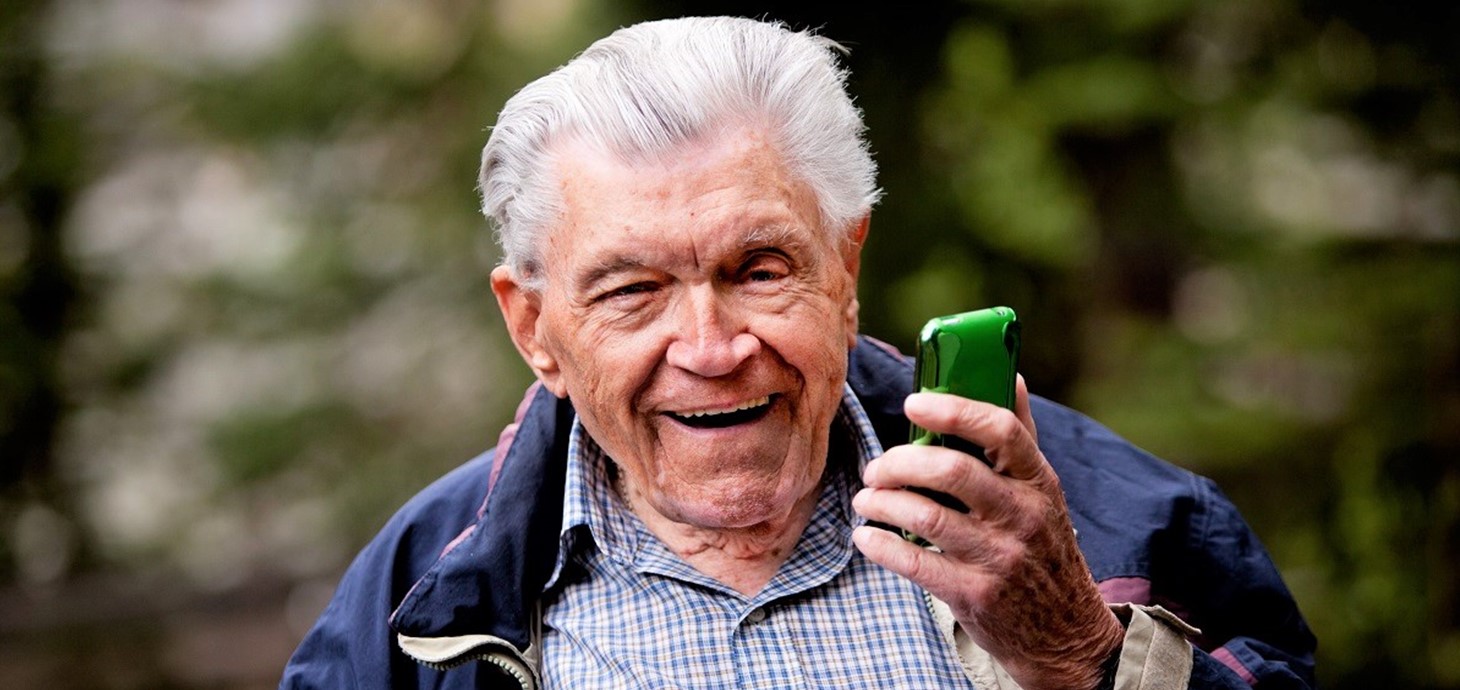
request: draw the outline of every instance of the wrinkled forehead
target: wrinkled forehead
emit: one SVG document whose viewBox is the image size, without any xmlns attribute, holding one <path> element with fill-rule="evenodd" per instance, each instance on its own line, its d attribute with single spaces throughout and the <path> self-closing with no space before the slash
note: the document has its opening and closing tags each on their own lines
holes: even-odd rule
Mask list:
<svg viewBox="0 0 1460 690">
<path fill-rule="evenodd" d="M 714 138 L 701 139 L 654 158 L 630 161 L 580 141 L 568 140 L 553 148 L 554 188 L 561 206 L 547 234 L 546 263 L 577 263 L 587 261 L 620 266 L 636 262 L 663 266 L 685 260 L 684 251 L 693 252 L 693 260 L 732 253 L 751 246 L 830 244 L 813 190 L 789 170 L 774 146 L 754 130 L 742 129 Z M 548 274 L 561 273 L 546 265 Z"/>
</svg>

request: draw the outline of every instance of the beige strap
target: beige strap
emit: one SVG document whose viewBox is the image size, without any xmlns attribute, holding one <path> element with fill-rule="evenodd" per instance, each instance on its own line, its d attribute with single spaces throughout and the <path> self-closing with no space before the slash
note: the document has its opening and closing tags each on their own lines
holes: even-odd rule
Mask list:
<svg viewBox="0 0 1460 690">
<path fill-rule="evenodd" d="M 1187 689 L 1192 667 L 1192 648 L 1188 638 L 1197 635 L 1199 631 L 1162 607 L 1118 604 L 1111 607 L 1117 614 L 1129 619 L 1115 679 L 1115 690 L 1183 690 Z"/>
</svg>

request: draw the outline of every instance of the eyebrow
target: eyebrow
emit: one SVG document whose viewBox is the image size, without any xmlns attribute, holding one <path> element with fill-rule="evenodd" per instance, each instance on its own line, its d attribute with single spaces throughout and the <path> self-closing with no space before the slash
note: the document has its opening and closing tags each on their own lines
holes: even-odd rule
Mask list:
<svg viewBox="0 0 1460 690">
<path fill-rule="evenodd" d="M 586 292 L 605 279 L 615 274 L 637 270 L 646 267 L 643 262 L 625 255 L 615 255 L 597 263 L 581 275 L 576 282 L 578 292 Z"/>
<path fill-rule="evenodd" d="M 747 250 L 771 246 L 798 245 L 802 243 L 790 224 L 776 224 L 774 225 L 758 225 L 751 229 L 741 240 L 741 250 Z"/>
</svg>

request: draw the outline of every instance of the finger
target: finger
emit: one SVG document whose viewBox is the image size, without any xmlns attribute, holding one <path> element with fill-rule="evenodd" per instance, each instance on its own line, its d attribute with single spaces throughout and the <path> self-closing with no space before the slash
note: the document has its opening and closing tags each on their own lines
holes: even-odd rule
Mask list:
<svg viewBox="0 0 1460 690">
<path fill-rule="evenodd" d="M 978 531 L 974 521 L 965 513 L 943 505 L 931 498 L 915 491 L 899 489 L 863 489 L 854 496 L 852 506 L 855 512 L 871 522 L 898 528 L 920 536 L 944 549 L 965 547 L 963 542 Z"/>
<path fill-rule="evenodd" d="M 1036 424 L 1033 417 L 1027 384 L 1022 374 L 1017 374 L 1016 379 L 1016 396 L 1015 411 L 1016 415 L 1029 431 L 1030 435 L 1037 439 L 1038 437 Z"/>
<path fill-rule="evenodd" d="M 962 602 L 984 601 L 997 589 L 998 577 L 981 567 L 957 563 L 945 554 L 914 545 L 885 530 L 861 525 L 854 530 L 852 536 L 854 544 L 869 560 L 911 581 L 934 596 L 952 605 Z"/>
<path fill-rule="evenodd" d="M 929 430 L 958 437 L 985 448 L 985 454 L 997 472 L 1019 479 L 1034 479 L 1045 470 L 1045 462 L 1030 429 L 1013 412 L 995 405 L 943 393 L 916 393 L 909 396 L 904 403 L 904 410 L 910 421 Z"/>
<path fill-rule="evenodd" d="M 883 488 L 899 488 L 912 486 L 935 490 L 957 496 L 964 495 L 967 485 L 993 475 L 992 469 L 979 459 L 955 449 L 939 446 L 906 444 L 894 447 L 867 464 L 863 471 L 863 484 L 870 487 Z"/>
<path fill-rule="evenodd" d="M 868 521 L 898 528 L 917 535 L 937 546 L 947 555 L 961 562 L 992 564 L 996 561 L 995 554 L 1007 549 L 1010 543 L 1019 541 L 1028 530 L 1021 526 L 1025 521 L 1010 523 L 1009 518 L 1019 506 L 1011 495 L 1007 502 L 990 506 L 988 512 L 975 511 L 965 512 L 945 506 L 929 497 L 913 491 L 897 489 L 863 489 L 853 497 L 853 509 Z"/>
<path fill-rule="evenodd" d="M 945 558 L 940 554 L 913 544 L 885 530 L 868 526 L 859 526 L 852 532 L 853 542 L 868 559 L 926 588 L 930 582 L 939 582 L 949 577 L 950 568 Z"/>
<path fill-rule="evenodd" d="M 911 487 L 949 495 L 963 505 L 959 513 L 971 513 L 980 519 L 1004 515 L 1018 499 L 1015 495 L 1016 486 L 1010 482 L 1010 478 L 998 475 L 991 467 L 980 460 L 961 452 L 943 447 L 907 444 L 895 447 L 869 463 L 864 471 L 864 486 L 874 489 L 902 489 Z M 934 541 L 934 534 L 926 528 L 878 518 L 872 518 L 886 522 L 891 522 Z M 933 499 L 933 505 L 942 505 Z"/>
</svg>

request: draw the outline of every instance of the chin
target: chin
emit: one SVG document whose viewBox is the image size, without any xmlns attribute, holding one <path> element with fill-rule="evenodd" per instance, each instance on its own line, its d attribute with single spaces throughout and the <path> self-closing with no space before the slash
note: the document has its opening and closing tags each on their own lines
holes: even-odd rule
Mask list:
<svg viewBox="0 0 1460 690">
<path fill-rule="evenodd" d="M 739 529 L 750 528 L 786 516 L 805 492 L 791 490 L 787 486 L 766 487 L 759 490 L 740 484 L 721 492 L 703 492 L 672 502 L 677 521 L 708 529 Z"/>
</svg>

